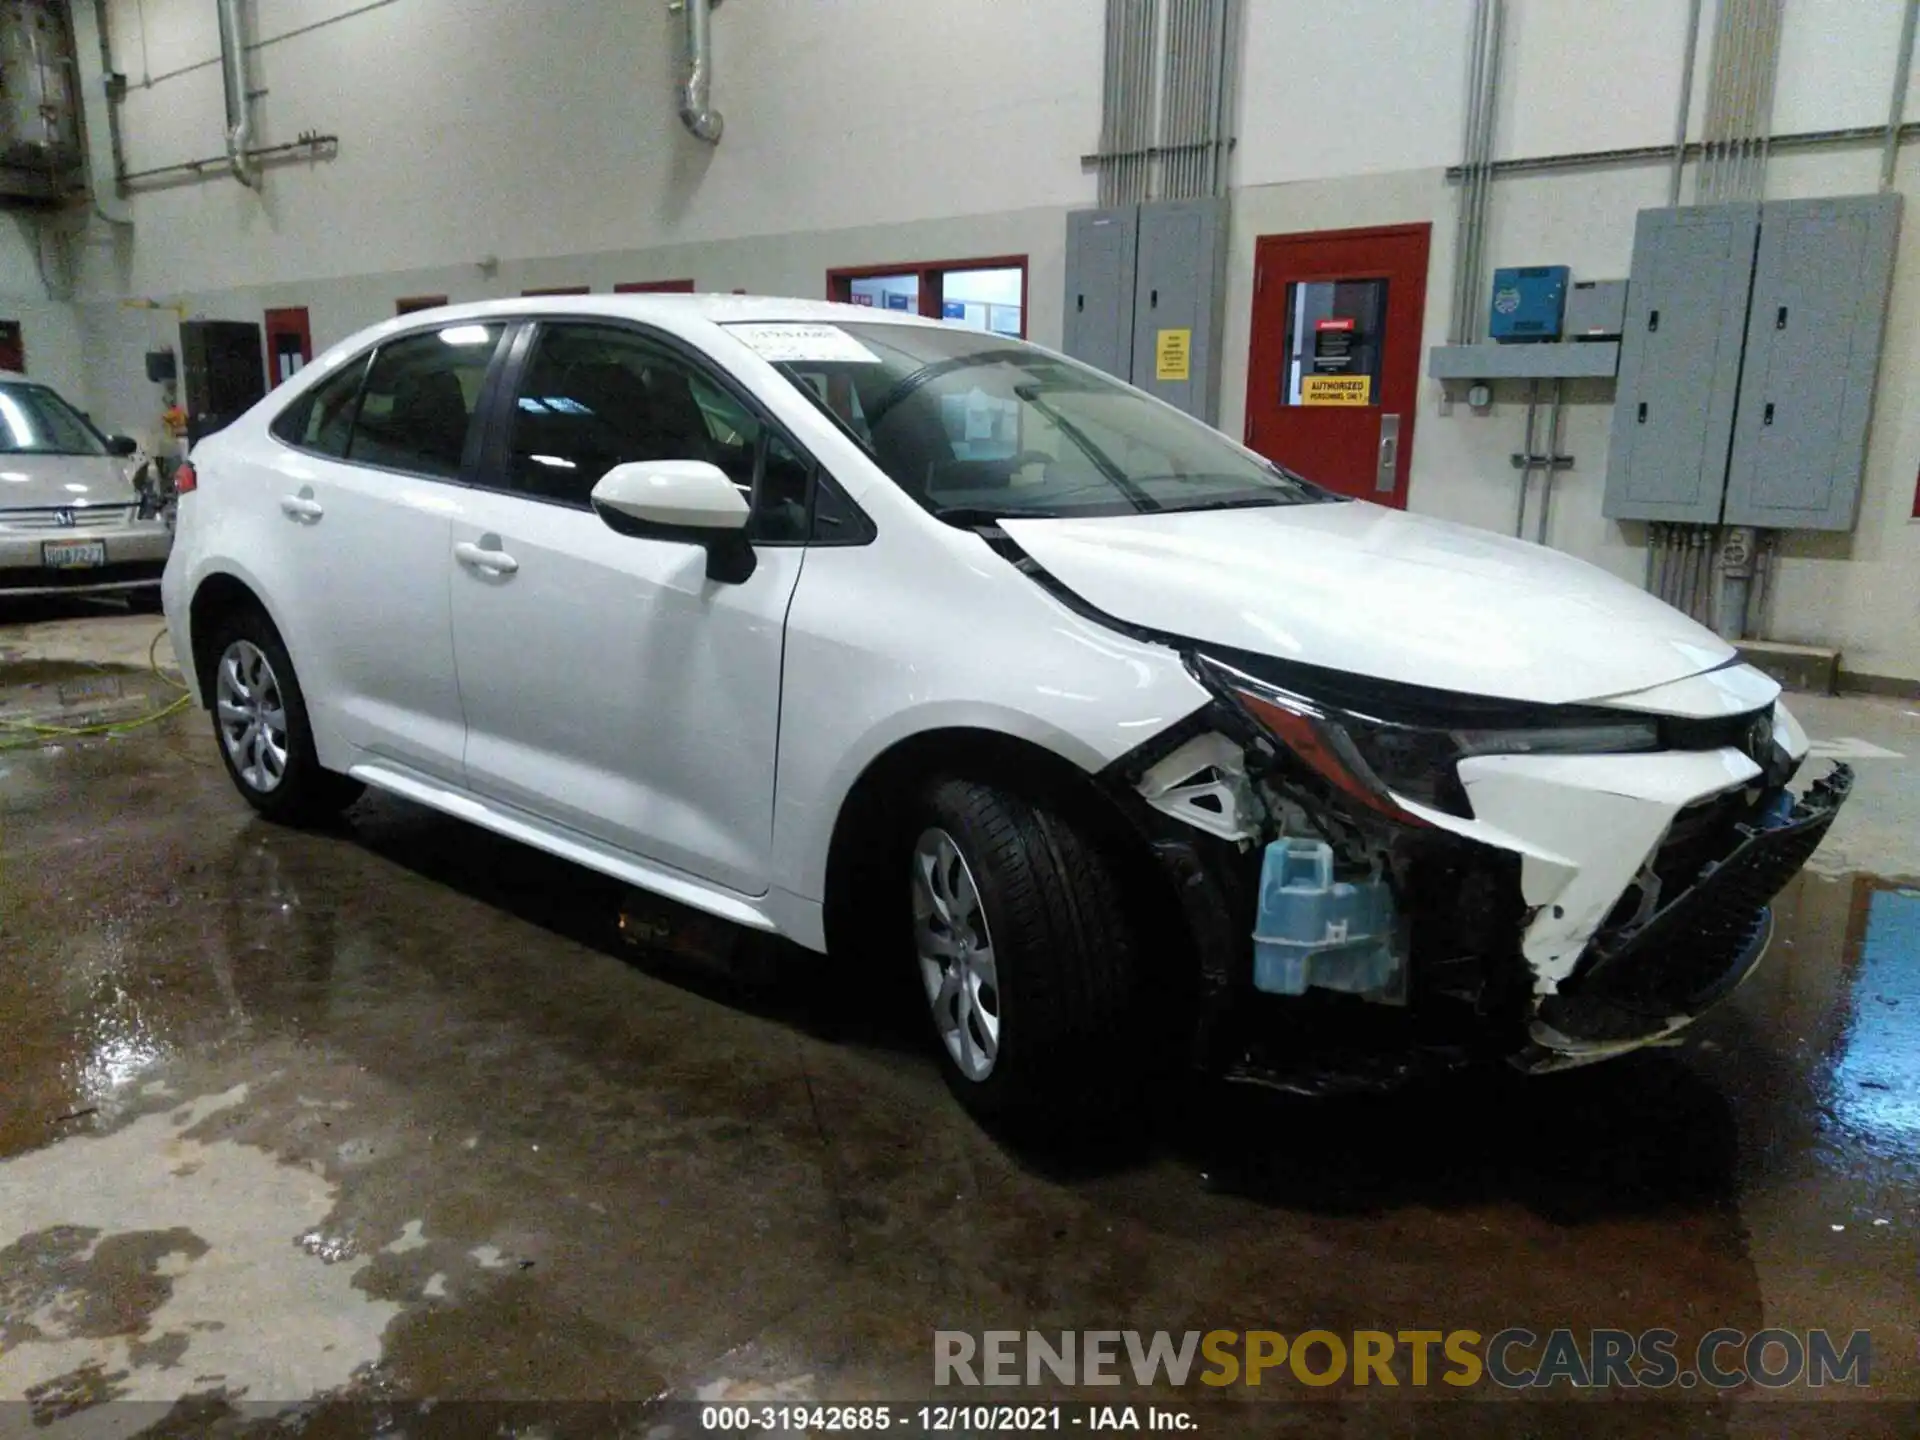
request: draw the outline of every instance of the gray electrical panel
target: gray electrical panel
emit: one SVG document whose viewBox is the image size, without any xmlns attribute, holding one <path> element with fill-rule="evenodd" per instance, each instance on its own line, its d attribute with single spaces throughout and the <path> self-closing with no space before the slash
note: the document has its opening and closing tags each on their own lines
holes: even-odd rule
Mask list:
<svg viewBox="0 0 1920 1440">
<path fill-rule="evenodd" d="M 1136 238 L 1139 224 L 1139 206 L 1069 213 L 1065 267 L 1066 283 L 1063 347 L 1066 353 L 1125 381 L 1132 373 Z"/>
<path fill-rule="evenodd" d="M 1890 193 L 1830 199 L 1768 203 L 1763 209 L 1725 508 L 1725 523 L 1784 529 L 1849 530 L 1854 526 L 1899 224 L 1900 196 Z"/>
<path fill-rule="evenodd" d="M 1132 383 L 1211 425 L 1218 417 L 1218 327 L 1225 282 L 1227 201 L 1222 197 L 1150 203 L 1140 206 L 1133 314 Z"/>
<path fill-rule="evenodd" d="M 1563 324 L 1563 335 L 1566 340 L 1590 343 L 1618 340 L 1624 327 L 1627 289 L 1626 280 L 1575 282 L 1567 291 Z"/>
<path fill-rule="evenodd" d="M 1719 520 L 1739 386 L 1752 260 L 1760 219 L 1758 204 L 1643 210 L 1637 220 L 1602 513 L 1609 518 L 1711 524 Z"/>
</svg>

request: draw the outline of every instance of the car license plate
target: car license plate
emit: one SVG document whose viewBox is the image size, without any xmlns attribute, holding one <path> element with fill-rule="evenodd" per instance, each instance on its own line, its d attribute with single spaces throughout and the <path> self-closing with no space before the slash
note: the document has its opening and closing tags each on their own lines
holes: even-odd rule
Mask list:
<svg viewBox="0 0 1920 1440">
<path fill-rule="evenodd" d="M 48 568 L 67 569 L 100 566 L 106 564 L 106 548 L 104 540 L 87 541 L 47 541 L 42 544 L 43 565 Z"/>
</svg>

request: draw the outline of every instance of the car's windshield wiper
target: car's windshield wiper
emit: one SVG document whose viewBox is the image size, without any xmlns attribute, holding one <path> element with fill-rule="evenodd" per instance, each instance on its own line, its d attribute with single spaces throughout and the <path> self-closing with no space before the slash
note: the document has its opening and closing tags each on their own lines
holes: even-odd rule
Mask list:
<svg viewBox="0 0 1920 1440">
<path fill-rule="evenodd" d="M 1303 503 L 1305 497 L 1277 491 L 1254 495 L 1242 495 L 1209 500 L 1203 499 L 1191 504 L 1176 504 L 1165 507 L 1169 513 L 1190 513 L 1219 510 L 1282 507 Z"/>
<path fill-rule="evenodd" d="M 1077 426 L 1067 419 L 1059 410 L 1039 399 L 1039 385 L 1025 384 L 1013 387 L 1015 395 L 1045 416 L 1138 511 L 1153 511 L 1164 508 L 1150 496 Z"/>
<path fill-rule="evenodd" d="M 1040 508 L 966 506 L 937 507 L 932 512 L 936 519 L 963 526 L 995 525 L 1006 519 L 1061 519 L 1060 511 Z"/>
</svg>

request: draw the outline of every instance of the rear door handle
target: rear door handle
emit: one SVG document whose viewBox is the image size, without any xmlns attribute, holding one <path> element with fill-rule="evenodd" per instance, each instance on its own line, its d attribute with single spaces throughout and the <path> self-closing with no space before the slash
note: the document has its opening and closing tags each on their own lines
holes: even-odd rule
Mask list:
<svg viewBox="0 0 1920 1440">
<path fill-rule="evenodd" d="M 280 506 L 284 514 L 297 520 L 316 520 L 324 514 L 324 507 L 313 497 L 310 488 L 295 495 L 282 496 Z"/>
<path fill-rule="evenodd" d="M 502 550 L 484 547 L 476 543 L 463 541 L 455 544 L 453 552 L 457 560 L 468 566 L 495 574 L 512 574 L 519 568 L 517 560 Z"/>
</svg>

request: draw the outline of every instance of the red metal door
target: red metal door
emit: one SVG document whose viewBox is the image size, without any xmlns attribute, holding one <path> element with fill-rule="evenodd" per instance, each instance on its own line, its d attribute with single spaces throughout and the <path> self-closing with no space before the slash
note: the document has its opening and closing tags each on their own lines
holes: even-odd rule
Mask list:
<svg viewBox="0 0 1920 1440">
<path fill-rule="evenodd" d="M 1329 489 L 1405 509 L 1418 385 L 1430 226 L 1423 224 L 1261 237 L 1257 240 L 1245 435 L 1248 446 Z"/>
<path fill-rule="evenodd" d="M 308 311 L 305 306 L 267 309 L 263 317 L 271 385 L 276 386 L 290 379 L 312 359 L 312 344 Z"/>
</svg>

